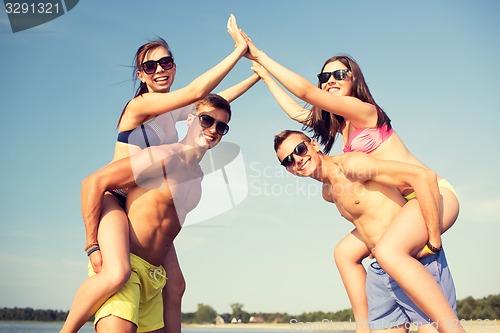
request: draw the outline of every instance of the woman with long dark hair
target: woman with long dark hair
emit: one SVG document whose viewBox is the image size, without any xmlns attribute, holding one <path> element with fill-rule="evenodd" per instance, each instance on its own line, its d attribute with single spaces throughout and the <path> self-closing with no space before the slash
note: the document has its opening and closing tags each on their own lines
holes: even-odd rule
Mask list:
<svg viewBox="0 0 500 333">
<path fill-rule="evenodd" d="M 253 68 L 261 77 L 273 94 L 280 105 L 291 118 L 297 120 L 312 131 L 314 136 L 324 147 L 323 152 L 328 153 L 339 133 L 343 138 L 343 152 L 364 152 L 380 159 L 400 161 L 428 168 L 410 152 L 392 127 L 390 119 L 373 98 L 359 66 L 351 57 L 344 55 L 332 57 L 325 62 L 318 76 L 317 87 L 301 76 L 276 62 L 256 47 L 252 41 L 242 32 L 248 43 L 249 51 L 246 57 L 258 63 Z M 439 214 L 439 225 L 423 219 L 421 210 L 411 188 L 399 188 L 400 192 L 408 201 L 379 241 L 372 254 L 381 266 L 401 287 L 419 308 L 434 321 L 447 324 L 439 327 L 441 332 L 461 331 L 457 316 L 434 279 L 417 259 L 430 253 L 435 253 L 441 250 L 441 234 L 450 228 L 458 218 L 459 204 L 454 188 L 444 179 L 438 177 L 441 197 L 434 200 L 435 206 L 426 208 L 434 210 Z M 354 312 L 355 318 L 359 324 L 358 331 L 367 330 L 368 308 L 365 290 L 366 272 L 360 262 L 371 253 L 364 244 L 357 230 L 353 230 L 336 246 L 334 256 Z M 269 74 L 275 78 L 290 92 L 298 98 L 313 106 L 310 110 L 303 107 L 282 90 Z M 428 234 L 417 234 L 412 227 L 419 223 L 426 223 Z"/>
<path fill-rule="evenodd" d="M 117 126 L 118 134 L 113 161 L 124 158 L 145 147 L 177 142 L 178 138 L 175 123 L 186 119 L 194 109 L 194 103 L 211 93 L 245 53 L 247 49 L 246 41 L 238 32 L 238 28 L 235 18 L 231 15 L 227 24 L 228 31 L 236 43 L 234 50 L 218 64 L 198 77 L 185 87 L 175 90 L 171 90 L 177 70 L 172 51 L 166 41 L 160 38 L 142 45 L 137 51 L 134 60 L 134 74 L 141 82 L 133 99 L 128 102 L 121 113 Z M 102 304 L 128 280 L 130 273 L 128 220 L 124 209 L 127 192 L 120 190 L 113 190 L 105 195 L 99 225 L 86 225 L 86 244 L 85 249 L 90 260 L 89 269 L 96 273 L 85 281 L 77 291 L 70 312 L 61 332 L 76 332 Z M 181 299 L 186 285 L 173 246 L 164 261 L 169 281 L 164 289 L 164 298 L 165 320 L 169 332 L 180 333 L 181 311 Z M 219 94 L 230 102 L 241 95 L 260 79 L 254 74 L 249 78 Z"/>
</svg>

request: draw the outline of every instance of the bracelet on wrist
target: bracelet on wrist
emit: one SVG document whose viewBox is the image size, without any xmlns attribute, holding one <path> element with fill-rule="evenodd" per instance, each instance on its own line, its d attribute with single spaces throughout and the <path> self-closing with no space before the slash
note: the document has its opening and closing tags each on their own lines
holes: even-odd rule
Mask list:
<svg viewBox="0 0 500 333">
<path fill-rule="evenodd" d="M 100 249 L 99 245 L 95 245 L 86 251 L 87 255 L 88 256 L 89 256 L 93 253 L 97 251 L 100 251 Z"/>
<path fill-rule="evenodd" d="M 437 248 L 437 247 L 434 246 L 428 241 L 426 245 L 429 250 L 433 252 L 433 254 L 440 252 L 442 249 L 442 247 Z"/>
</svg>

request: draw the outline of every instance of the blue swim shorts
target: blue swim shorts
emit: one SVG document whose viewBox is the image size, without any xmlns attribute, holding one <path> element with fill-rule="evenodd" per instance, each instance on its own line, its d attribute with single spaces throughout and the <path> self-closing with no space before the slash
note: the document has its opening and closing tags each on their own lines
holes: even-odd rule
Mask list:
<svg viewBox="0 0 500 333">
<path fill-rule="evenodd" d="M 419 309 L 410 299 L 393 279 L 375 261 L 370 264 L 367 274 L 366 287 L 366 291 L 368 299 L 368 323 L 371 330 L 378 330 L 390 328 L 409 323 L 412 323 L 418 326 L 428 324 L 433 321 Z M 419 260 L 431 274 L 439 285 L 445 296 L 456 313 L 456 293 L 454 283 L 448 265 L 444 251 L 438 253 L 433 255 L 429 255 Z"/>
</svg>

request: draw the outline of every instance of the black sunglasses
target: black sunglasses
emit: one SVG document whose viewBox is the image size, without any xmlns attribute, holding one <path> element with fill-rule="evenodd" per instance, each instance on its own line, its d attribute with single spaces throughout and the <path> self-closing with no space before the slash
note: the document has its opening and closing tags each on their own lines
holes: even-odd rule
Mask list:
<svg viewBox="0 0 500 333">
<path fill-rule="evenodd" d="M 223 122 L 219 121 L 217 121 L 212 117 L 206 114 L 202 114 L 198 116 L 198 117 L 200 125 L 204 128 L 208 128 L 212 127 L 215 122 L 216 124 L 216 132 L 220 135 L 222 136 L 228 133 L 229 129 L 229 125 Z"/>
<path fill-rule="evenodd" d="M 302 157 L 303 156 L 308 152 L 308 149 L 306 144 L 305 141 L 303 141 L 297 145 L 292 152 L 292 153 L 287 156 L 281 161 L 281 165 L 288 169 L 294 166 L 295 164 L 295 160 L 293 156 L 294 154 Z"/>
<path fill-rule="evenodd" d="M 160 65 L 164 70 L 168 70 L 174 67 L 174 61 L 171 56 L 167 56 L 162 58 L 158 60 L 150 60 L 143 63 L 142 62 L 142 67 L 143 71 L 147 74 L 152 74 L 156 72 L 157 66 L 158 65 Z"/>
<path fill-rule="evenodd" d="M 334 79 L 338 81 L 341 81 L 345 79 L 350 70 L 346 69 L 340 69 L 332 72 L 323 72 L 318 74 L 317 76 L 321 84 L 328 82 L 328 81 L 333 74 Z"/>
</svg>

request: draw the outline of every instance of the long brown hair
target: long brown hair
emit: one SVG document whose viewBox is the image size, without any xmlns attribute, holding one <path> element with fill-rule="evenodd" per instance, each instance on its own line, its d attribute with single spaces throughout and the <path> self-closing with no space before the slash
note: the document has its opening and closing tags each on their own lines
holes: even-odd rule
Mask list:
<svg viewBox="0 0 500 333">
<path fill-rule="evenodd" d="M 156 37 L 156 39 L 152 40 L 147 43 L 140 46 L 136 52 L 133 62 L 133 76 L 134 86 L 137 81 L 137 72 L 142 70 L 142 64 L 147 53 L 151 50 L 161 47 L 165 48 L 174 60 L 173 54 L 168 44 L 164 39 L 160 37 Z M 134 98 L 148 92 L 147 83 L 141 82 L 135 93 Z M 126 108 L 128 104 L 128 102 L 123 109 L 118 122 L 117 127 L 118 127 L 124 114 Z"/>
<path fill-rule="evenodd" d="M 313 132 L 313 138 L 317 140 L 320 144 L 324 146 L 323 152 L 328 155 L 335 141 L 337 136 L 340 132 L 344 122 L 344 118 L 340 116 L 313 106 L 311 110 L 311 116 L 307 123 L 309 130 Z M 321 70 L 322 73 L 327 64 L 335 61 L 339 61 L 347 67 L 352 72 L 352 86 L 353 84 L 352 96 L 375 106 L 378 114 L 377 127 L 385 125 L 390 129 L 391 127 L 391 120 L 379 105 L 375 101 L 371 94 L 367 84 L 360 68 L 354 59 L 346 55 L 338 55 L 330 58 L 325 62 Z M 321 83 L 318 82 L 318 87 L 321 87 Z"/>
</svg>

